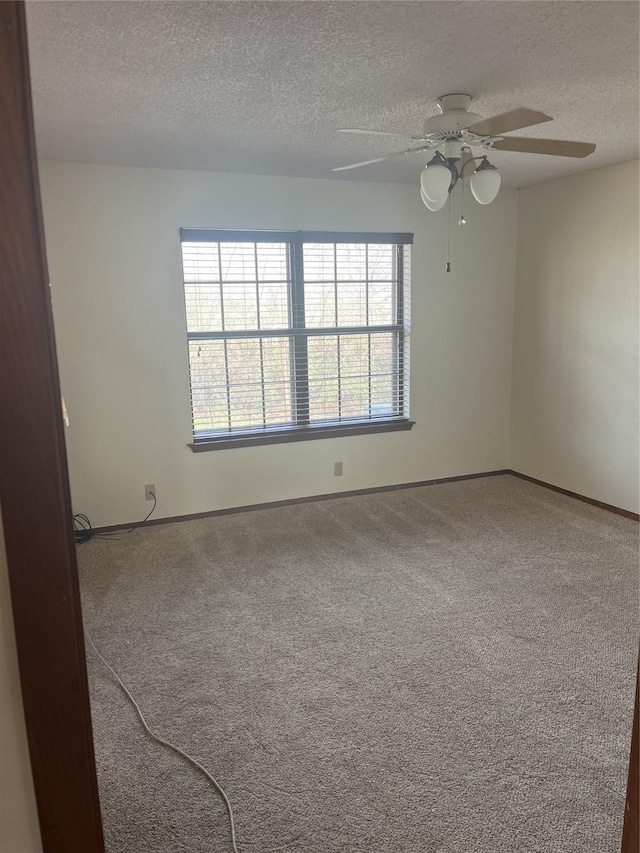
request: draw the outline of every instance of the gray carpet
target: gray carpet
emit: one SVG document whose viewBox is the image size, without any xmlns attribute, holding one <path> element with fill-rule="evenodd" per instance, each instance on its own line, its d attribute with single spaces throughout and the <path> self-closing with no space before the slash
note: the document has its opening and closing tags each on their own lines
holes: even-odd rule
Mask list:
<svg viewBox="0 0 640 853">
<path fill-rule="evenodd" d="M 223 784 L 235 808 L 242 853 L 538 853 L 612 853 L 619 850 L 637 647 L 638 527 L 635 523 L 506 475 L 497 477 L 246 513 L 143 529 L 115 541 L 94 541 L 79 548 L 85 617 L 96 642 L 138 698 L 152 725 L 204 763 Z M 89 667 L 101 797 L 108 853 L 227 853 L 231 850 L 227 818 L 220 800 L 204 781 L 166 749 L 149 741 L 116 684 L 90 653 Z"/>
</svg>

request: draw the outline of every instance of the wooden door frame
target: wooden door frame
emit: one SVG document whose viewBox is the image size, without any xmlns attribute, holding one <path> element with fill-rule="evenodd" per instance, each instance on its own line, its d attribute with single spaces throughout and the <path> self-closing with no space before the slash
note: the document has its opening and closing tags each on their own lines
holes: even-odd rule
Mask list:
<svg viewBox="0 0 640 853">
<path fill-rule="evenodd" d="M 640 653 L 638 662 L 631 744 L 624 818 L 622 844 L 622 853 L 636 853 L 640 848 Z"/>
<path fill-rule="evenodd" d="M 105 853 L 97 784 L 70 497 L 34 137 L 24 3 L 20 0 L 5 0 L 0 3 L 1 48 L 0 53 L 0 220 L 0 494 L 27 737 L 44 853 Z M 637 694 L 622 848 L 622 853 L 637 853 L 638 844 L 638 698 Z"/>
<path fill-rule="evenodd" d="M 105 853 L 94 754 L 73 529 L 57 365 L 41 209 L 32 110 L 24 2 L 0 1 L 0 227 L 0 496 L 26 731 L 44 853 Z"/>
</svg>

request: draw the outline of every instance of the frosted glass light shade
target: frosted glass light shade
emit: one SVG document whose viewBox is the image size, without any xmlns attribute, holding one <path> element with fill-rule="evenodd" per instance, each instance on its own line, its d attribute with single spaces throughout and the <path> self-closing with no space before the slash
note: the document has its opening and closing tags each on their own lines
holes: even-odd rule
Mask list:
<svg viewBox="0 0 640 853">
<path fill-rule="evenodd" d="M 446 199 L 451 181 L 451 173 L 447 167 L 437 163 L 435 163 L 426 167 L 423 171 L 420 178 L 422 193 L 433 202 L 438 203 Z"/>
<path fill-rule="evenodd" d="M 477 202 L 483 205 L 491 203 L 497 197 L 501 182 L 501 175 L 497 169 L 485 168 L 475 172 L 470 179 L 470 187 L 473 195 Z"/>
<path fill-rule="evenodd" d="M 441 201 L 435 202 L 431 201 L 425 194 L 421 187 L 420 192 L 421 198 L 426 207 L 430 210 L 435 212 L 441 209 L 445 204 L 447 200 L 447 194 Z"/>
</svg>

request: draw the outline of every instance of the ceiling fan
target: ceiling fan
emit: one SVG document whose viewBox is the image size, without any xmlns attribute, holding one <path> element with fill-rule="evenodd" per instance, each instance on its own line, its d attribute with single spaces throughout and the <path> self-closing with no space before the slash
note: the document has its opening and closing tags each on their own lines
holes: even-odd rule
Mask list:
<svg viewBox="0 0 640 853">
<path fill-rule="evenodd" d="M 496 197 L 500 184 L 500 172 L 489 162 L 487 154 L 473 157 L 473 149 L 531 153 L 580 158 L 586 157 L 596 149 L 595 144 L 560 140 L 505 136 L 506 133 L 552 120 L 550 116 L 523 106 L 486 119 L 468 110 L 472 97 L 467 94 L 455 93 L 439 97 L 436 102 L 439 112 L 425 121 L 422 136 L 416 136 L 361 129 L 338 129 L 340 133 L 362 134 L 410 139 L 416 144 L 403 150 L 369 160 L 335 168 L 333 171 L 344 171 L 409 154 L 437 151 L 421 174 L 421 194 L 423 202 L 430 210 L 440 210 L 460 179 L 471 176 L 470 185 L 473 195 L 480 204 L 488 204 Z M 472 173 L 467 169 L 468 163 L 480 160 L 479 164 Z"/>
</svg>

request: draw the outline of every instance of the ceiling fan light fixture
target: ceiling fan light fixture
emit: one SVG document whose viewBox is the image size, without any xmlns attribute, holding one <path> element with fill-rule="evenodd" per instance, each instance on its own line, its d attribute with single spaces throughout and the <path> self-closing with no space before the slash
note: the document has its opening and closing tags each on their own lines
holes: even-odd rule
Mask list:
<svg viewBox="0 0 640 853">
<path fill-rule="evenodd" d="M 451 172 L 440 155 L 436 154 L 422 172 L 420 180 L 422 193 L 432 202 L 437 204 L 446 200 L 451 183 Z"/>
<path fill-rule="evenodd" d="M 439 202 L 435 202 L 428 198 L 421 187 L 420 192 L 421 198 L 426 207 L 431 211 L 435 212 L 441 209 L 445 205 L 448 196 L 446 194 Z"/>
<path fill-rule="evenodd" d="M 501 182 L 501 175 L 497 168 L 490 163 L 486 157 L 484 157 L 470 179 L 470 186 L 473 196 L 479 204 L 486 205 L 491 203 L 497 197 Z"/>
</svg>

